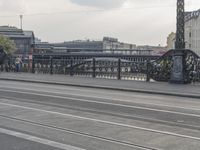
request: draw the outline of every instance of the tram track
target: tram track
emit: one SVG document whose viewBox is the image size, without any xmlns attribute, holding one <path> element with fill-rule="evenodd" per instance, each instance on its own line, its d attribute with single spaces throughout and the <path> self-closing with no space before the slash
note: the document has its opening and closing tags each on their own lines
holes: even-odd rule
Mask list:
<svg viewBox="0 0 200 150">
<path fill-rule="evenodd" d="M 129 102 L 130 105 L 132 103 L 134 104 L 134 102 L 131 102 L 130 99 L 145 99 L 152 100 L 152 99 L 159 99 L 159 100 L 162 100 L 160 98 L 157 98 L 157 97 L 153 96 L 153 98 L 152 98 L 152 94 L 151 97 L 148 96 L 149 97 L 145 96 L 144 97 L 142 95 L 139 95 L 139 96 L 135 92 L 134 95 L 129 95 L 130 94 L 130 92 L 126 92 L 126 93 L 120 93 L 119 95 L 118 93 L 115 93 L 116 96 L 127 96 L 127 93 L 129 93 L 128 96 L 129 98 L 128 98 L 129 100 L 122 100 L 118 98 L 112 98 L 108 96 L 94 96 L 93 94 L 92 96 L 88 97 L 88 94 L 85 93 L 87 93 L 90 92 L 90 93 L 101 94 L 105 94 L 105 91 L 99 91 L 97 92 L 96 90 L 95 92 L 91 92 L 91 90 L 85 90 L 81 88 L 81 89 L 76 89 L 75 87 L 74 89 L 71 89 L 72 87 L 68 88 L 67 87 L 58 88 L 58 87 L 54 89 L 47 86 L 42 85 L 44 86 L 44 89 L 42 89 L 42 91 L 37 89 L 38 86 L 33 86 L 33 85 L 31 85 L 32 88 L 28 87 L 25 88 L 24 87 L 18 87 L 17 89 L 15 87 L 11 87 L 11 86 L 0 86 L 0 92 L 1 90 L 19 90 L 20 93 L 21 91 L 31 91 L 36 93 L 41 93 L 42 92 L 43 93 L 49 94 L 61 95 L 65 97 L 65 96 L 68 96 L 68 97 L 71 96 L 73 98 L 73 96 L 76 96 L 76 97 L 84 97 L 84 99 L 92 98 L 92 99 L 100 99 L 100 100 L 103 100 L 104 103 L 105 101 L 114 101 L 116 103 L 116 102 L 120 104 L 121 103 L 128 103 Z M 174 106 L 174 105 L 170 105 L 168 104 L 156 104 L 152 102 L 150 103 L 150 102 L 140 103 L 140 104 L 144 104 L 144 105 L 152 105 L 152 106 L 157 106 L 157 107 L 166 107 L 166 108 L 173 108 L 173 109 L 182 109 L 184 110 L 189 108 L 183 107 L 183 106 Z M 190 102 L 195 102 L 195 104 L 200 104 L 200 102 L 197 99 L 190 98 Z M 84 92 L 85 94 L 79 94 L 79 93 L 73 94 L 74 91 L 76 91 L 76 92 Z M 191 110 L 198 110 L 199 111 L 200 110 L 199 108 L 196 108 L 190 107 Z M 113 95 L 112 93 L 106 93 L 106 95 Z M 178 100 L 185 101 L 186 99 L 181 98 L 181 99 Z M 168 96 L 168 98 L 172 98 L 173 99 L 174 97 L 173 96 Z M 66 91 L 63 90 L 64 89 L 67 90 L 67 94 Z M 57 90 L 59 90 L 59 91 L 55 91 L 55 89 Z M 63 90 L 61 93 L 60 90 Z M 135 104 L 139 104 L 139 103 L 135 103 Z M 187 101 L 188 101 L 188 98 L 187 98 Z M 131 94 L 133 94 L 132 92 Z M 149 95 L 148 93 L 147 95 Z M 49 89 L 49 90 L 46 90 Z"/>
<path fill-rule="evenodd" d="M 200 136 L 199 132 L 200 128 L 199 124 L 200 120 L 200 102 L 196 99 L 191 99 L 193 103 L 190 103 L 190 99 L 184 99 L 183 103 L 178 103 L 182 100 L 178 97 L 163 97 L 159 95 L 154 95 L 148 99 L 148 95 L 134 95 L 134 93 L 128 93 L 127 97 L 125 92 L 115 94 L 115 91 L 112 92 L 104 90 L 100 91 L 93 89 L 89 95 L 86 94 L 92 89 L 83 88 L 79 93 L 79 88 L 75 89 L 68 87 L 69 91 L 65 92 L 66 88 L 61 86 L 55 87 L 50 87 L 46 89 L 42 85 L 38 84 L 38 88 L 26 85 L 25 87 L 20 84 L 18 89 L 17 85 L 0 86 L 0 127 L 10 130 L 16 131 L 44 139 L 61 143 L 75 146 L 89 150 L 98 149 L 111 149 L 142 150 L 152 150 L 171 149 L 173 144 L 174 149 L 187 149 L 192 146 L 197 147 L 199 146 Z M 173 100 L 178 104 L 178 105 L 173 105 Z M 104 148 L 101 147 L 105 144 Z"/>
<path fill-rule="evenodd" d="M 126 128 L 127 128 L 149 132 L 153 133 L 166 135 L 173 136 L 181 138 L 186 138 L 194 140 L 196 140 L 200 141 L 200 137 L 191 136 L 177 133 L 164 131 L 153 129 L 137 126 L 121 123 L 114 122 L 100 119 L 93 118 L 91 117 L 81 117 L 83 116 L 69 114 L 55 111 L 47 110 L 42 109 L 38 108 L 24 106 L 13 104 L 4 103 L 0 102 L 0 104 L 6 106 L 11 107 L 15 107 L 21 109 L 35 111 L 43 113 L 55 115 L 59 116 L 72 118 L 78 120 L 86 120 L 91 122 L 95 122 L 97 123 L 110 125 L 115 126 Z M 7 115 L 0 114 L 0 115 L 5 116 Z M 11 116 L 6 116 L 9 117 Z M 15 119 L 17 119 L 16 117 Z"/>
<path fill-rule="evenodd" d="M 133 148 L 138 148 L 142 150 L 160 150 L 162 149 L 147 146 L 134 143 L 126 142 L 127 141 L 122 141 L 112 138 L 108 137 L 104 137 L 96 135 L 90 134 L 91 133 L 81 132 L 65 128 L 58 127 L 56 126 L 50 125 L 39 123 L 34 122 L 22 119 L 17 118 L 15 117 L 11 117 L 3 115 L 0 115 L 0 118 L 3 118 L 8 119 L 12 121 L 22 122 L 23 123 L 33 125 L 39 127 L 47 128 L 52 130 L 61 131 L 66 133 L 73 134 L 79 136 L 81 136 L 93 139 L 99 140 L 116 144 L 127 146 Z"/>
<path fill-rule="evenodd" d="M 64 99 L 70 101 L 68 100 L 73 100 L 74 102 L 78 102 L 93 103 L 105 105 L 109 105 L 123 107 L 135 109 L 142 109 L 146 110 L 159 112 L 162 113 L 162 112 L 165 113 L 175 114 L 188 116 L 199 117 L 200 117 L 200 114 L 188 113 L 187 113 L 176 111 L 164 109 L 150 108 L 152 107 L 143 106 L 129 105 L 125 104 L 117 103 L 117 100 L 116 103 L 110 102 L 101 101 L 95 100 L 90 100 L 82 98 L 76 98 L 67 96 L 53 95 L 49 93 L 45 94 L 33 92 L 20 91 L 14 90 L 0 89 L 0 91 L 5 92 L 15 93 L 22 94 L 32 95 L 46 97 L 61 99 Z"/>
<path fill-rule="evenodd" d="M 168 110 L 168 108 L 179 109 L 186 110 L 186 109 L 185 107 L 181 107 L 165 105 L 160 105 L 149 103 L 142 104 L 147 106 L 142 106 L 141 104 L 132 102 L 124 101 L 119 100 L 114 98 L 113 99 L 100 97 L 93 96 L 89 97 L 87 97 L 80 95 L 75 95 L 71 94 L 67 95 L 58 95 L 62 93 L 58 92 L 52 92 L 33 90 L 29 91 L 31 90 L 24 89 L 20 90 L 0 89 L 0 92 L 16 93 L 21 94 L 33 95 L 38 96 L 54 98 L 69 100 L 86 102 L 91 103 L 103 104 L 116 106 L 120 106 L 129 108 L 142 109 L 150 110 L 160 112 L 172 113 L 177 114 L 183 115 L 194 116 L 200 117 L 200 113 L 198 116 L 198 114 L 179 112 L 181 111 Z M 200 109 L 194 108 L 187 108 L 188 109 L 194 111 L 200 111 Z M 155 107 L 165 107 L 165 109 L 157 108 Z M 83 98 L 78 98 L 81 96 Z M 23 90 L 25 91 L 22 91 Z M 56 95 L 53 95 L 54 94 Z M 77 97 L 74 97 L 75 96 Z"/>
<path fill-rule="evenodd" d="M 196 120 L 198 121 L 200 117 L 200 114 L 188 113 L 180 112 L 176 111 L 172 111 L 161 109 L 153 108 L 145 106 L 146 107 L 134 105 L 134 103 L 131 105 L 118 103 L 116 100 L 116 103 L 107 101 L 93 100 L 82 98 L 76 98 L 69 96 L 65 95 L 67 96 L 54 95 L 51 93 L 40 93 L 34 92 L 20 91 L 14 90 L 0 89 L 0 91 L 8 92 L 12 93 L 25 94 L 43 97 L 45 98 L 49 97 L 48 102 L 41 101 L 28 99 L 19 98 L 15 98 L 6 96 L 0 96 L 3 98 L 8 99 L 6 100 L 12 99 L 18 101 L 28 102 L 32 103 L 36 103 L 44 105 L 53 106 L 75 110 L 94 113 L 99 114 L 114 116 L 123 118 L 139 120 L 148 122 L 164 124 L 165 125 L 175 126 L 185 128 L 191 129 L 200 130 L 200 127 L 197 122 L 193 124 L 189 121 L 185 122 L 184 117 L 187 121 L 187 119 L 195 118 L 192 120 Z M 158 113 L 163 115 L 163 116 L 167 115 L 171 115 L 172 117 L 171 118 L 167 120 L 165 118 L 159 117 L 155 117 Z M 62 105 L 56 104 L 57 100 L 54 103 L 53 101 L 49 102 L 50 99 L 54 99 L 54 98 L 62 100 Z M 152 113 L 152 115 L 151 116 L 149 113 L 145 113 L 148 115 L 144 115 L 146 114 L 141 111 L 146 111 Z M 143 116 L 142 116 L 137 112 L 142 112 Z M 112 108 L 112 110 L 109 109 Z M 178 118 L 177 120 L 175 119 Z"/>
<path fill-rule="evenodd" d="M 196 126 L 188 124 L 186 124 L 178 122 L 166 121 L 153 118 L 149 118 L 133 115 L 135 114 L 130 115 L 116 112 L 103 111 L 90 108 L 86 108 L 73 106 L 62 105 L 60 104 L 48 102 L 37 101 L 29 99 L 18 98 L 10 97 L 0 97 L 4 99 L 1 100 L 11 101 L 9 102 L 16 102 L 14 101 L 20 102 L 24 102 L 32 104 L 39 104 L 39 105 L 55 107 L 59 108 L 72 110 L 84 112 L 96 114 L 103 115 L 105 115 L 113 117 L 117 117 L 127 119 L 137 120 L 142 121 L 154 123 L 157 123 L 171 126 L 184 128 L 187 129 L 200 130 L 200 126 Z"/>
</svg>

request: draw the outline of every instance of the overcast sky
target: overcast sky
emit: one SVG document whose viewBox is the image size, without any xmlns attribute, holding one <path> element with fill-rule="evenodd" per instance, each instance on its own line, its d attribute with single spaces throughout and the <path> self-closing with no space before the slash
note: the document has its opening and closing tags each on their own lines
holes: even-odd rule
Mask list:
<svg viewBox="0 0 200 150">
<path fill-rule="evenodd" d="M 166 45 L 166 38 L 170 32 L 175 31 L 176 15 L 176 0 L 0 0 L 0 25 L 7 25 L 19 27 L 20 25 L 19 15 L 24 14 L 23 23 L 23 28 L 26 30 L 34 30 L 35 36 L 40 38 L 44 41 L 55 42 L 59 42 L 80 39 L 86 39 L 101 40 L 105 36 L 115 37 L 124 42 L 134 43 L 138 45 L 142 45 L 146 44 L 151 45 L 156 45 L 160 44 L 164 46 Z M 186 0 L 186 11 L 200 9 L 200 0 Z"/>
</svg>

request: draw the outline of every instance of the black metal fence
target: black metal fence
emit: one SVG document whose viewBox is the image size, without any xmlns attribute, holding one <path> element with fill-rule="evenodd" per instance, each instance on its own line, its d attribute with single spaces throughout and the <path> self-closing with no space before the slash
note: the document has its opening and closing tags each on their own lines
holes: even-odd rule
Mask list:
<svg viewBox="0 0 200 150">
<path fill-rule="evenodd" d="M 3 72 L 16 72 L 15 58 L 8 58 L 10 59 L 6 59 L 2 65 L 0 65 L 0 71 Z M 18 71 L 23 72 L 32 72 L 32 61 L 30 60 L 24 60 L 23 63 L 20 64 L 20 70 Z"/>
<path fill-rule="evenodd" d="M 147 65 L 148 67 L 147 62 L 132 62 L 120 59 L 114 58 L 96 58 L 83 60 L 73 59 L 74 58 L 68 59 L 55 59 L 52 58 L 48 59 L 34 59 L 33 62 L 32 72 L 34 73 L 53 74 L 63 74 L 73 76 L 83 76 L 97 78 L 103 78 L 116 79 L 121 80 L 119 79 L 134 80 L 140 80 L 145 81 L 150 79 L 148 79 Z"/>
<path fill-rule="evenodd" d="M 119 58 L 107 57 L 102 57 L 81 59 L 72 57 L 61 59 L 50 57 L 46 57 L 42 59 L 35 57 L 32 61 L 24 60 L 20 68 L 20 72 L 26 72 L 38 74 L 59 74 L 73 76 L 80 76 L 98 78 L 103 78 L 123 80 L 127 80 L 150 81 L 160 81 L 167 82 L 170 80 L 171 70 L 173 63 L 173 49 L 158 59 L 154 60 L 146 59 L 146 61 L 142 59 L 136 59 L 137 61 L 123 59 Z M 185 73 L 186 78 L 185 79 L 189 82 L 200 82 L 200 59 L 198 55 L 188 49 L 185 53 Z M 12 72 L 16 72 L 15 63 L 15 59 L 10 59 L 0 66 L 1 71 Z"/>
<path fill-rule="evenodd" d="M 34 59 L 31 61 L 26 61 L 22 63 L 20 68 L 20 72 L 26 72 L 38 74 L 60 74 L 72 76 L 81 76 L 97 78 L 103 78 L 123 80 L 131 80 L 148 81 L 151 79 L 148 75 L 148 62 L 140 61 L 134 62 L 116 58 L 104 58 L 80 59 L 73 59 L 75 58 L 67 59 L 62 59 L 46 58 L 44 59 Z M 16 72 L 15 63 L 14 59 L 11 59 L 5 63 L 1 65 L 1 71 L 10 72 Z"/>
</svg>

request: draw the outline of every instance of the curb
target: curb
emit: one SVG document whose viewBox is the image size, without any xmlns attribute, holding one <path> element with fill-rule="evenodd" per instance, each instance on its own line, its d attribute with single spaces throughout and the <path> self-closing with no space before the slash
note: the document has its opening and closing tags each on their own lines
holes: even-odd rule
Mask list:
<svg viewBox="0 0 200 150">
<path fill-rule="evenodd" d="M 32 80 L 21 79 L 5 78 L 0 78 L 0 80 L 9 81 L 25 82 L 30 83 L 37 83 L 53 85 L 55 85 L 70 86 L 77 87 L 94 88 L 99 89 L 114 90 L 118 91 L 133 92 L 149 94 L 156 94 L 170 96 L 174 96 L 190 98 L 200 98 L 200 95 L 190 94 L 177 93 L 173 93 L 158 91 L 147 90 L 137 89 L 121 88 L 111 87 L 107 86 L 103 86 L 97 85 L 99 86 L 91 85 L 75 84 L 70 83 L 66 83 L 54 82 L 48 81 Z"/>
</svg>

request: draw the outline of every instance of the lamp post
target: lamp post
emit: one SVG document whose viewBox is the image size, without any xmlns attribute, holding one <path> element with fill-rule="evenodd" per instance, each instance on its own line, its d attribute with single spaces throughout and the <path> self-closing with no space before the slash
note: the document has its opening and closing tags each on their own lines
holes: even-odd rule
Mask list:
<svg viewBox="0 0 200 150">
<path fill-rule="evenodd" d="M 175 50 L 173 54 L 173 67 L 172 67 L 170 83 L 178 83 L 182 84 L 187 82 L 185 76 L 185 56 L 184 52 L 185 48 L 185 37 L 184 39 L 185 30 L 184 25 L 185 27 L 185 15 L 184 0 L 177 0 L 177 24 L 176 35 Z"/>
</svg>

